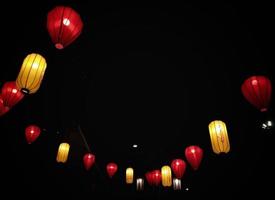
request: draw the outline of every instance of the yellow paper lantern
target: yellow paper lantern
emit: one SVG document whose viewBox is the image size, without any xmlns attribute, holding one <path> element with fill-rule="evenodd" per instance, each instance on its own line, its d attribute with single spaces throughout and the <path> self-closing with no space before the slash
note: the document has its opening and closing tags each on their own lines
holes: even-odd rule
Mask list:
<svg viewBox="0 0 275 200">
<path fill-rule="evenodd" d="M 173 189 L 176 190 L 181 190 L 181 179 L 175 178 L 173 180 Z"/>
<path fill-rule="evenodd" d="M 27 56 L 24 60 L 17 78 L 16 80 L 16 84 L 18 88 L 20 88 L 22 92 L 26 94 L 30 94 L 34 93 L 38 90 L 40 86 L 47 66 L 46 61 L 43 56 L 40 55 L 35 53 L 32 53 Z"/>
<path fill-rule="evenodd" d="M 134 172 L 133 168 L 127 168 L 126 171 L 126 183 L 128 184 L 132 184 L 133 182 L 134 176 Z"/>
<path fill-rule="evenodd" d="M 209 130 L 212 146 L 213 151 L 217 154 L 222 153 L 220 152 L 228 153 L 230 149 L 230 147 L 228 135 L 226 125 L 223 121 L 217 120 L 213 121 L 209 124 Z"/>
<path fill-rule="evenodd" d="M 58 152 L 57 154 L 56 161 L 59 162 L 65 163 L 67 161 L 70 147 L 71 146 L 67 143 L 61 143 L 59 146 Z"/>
<path fill-rule="evenodd" d="M 136 181 L 136 187 L 137 191 L 142 191 L 144 188 L 144 179 L 140 178 L 137 178 Z"/>
<path fill-rule="evenodd" d="M 164 165 L 161 169 L 162 183 L 162 184 L 164 187 L 168 187 L 172 186 L 172 174 L 171 169 L 167 164 L 165 167 Z"/>
</svg>

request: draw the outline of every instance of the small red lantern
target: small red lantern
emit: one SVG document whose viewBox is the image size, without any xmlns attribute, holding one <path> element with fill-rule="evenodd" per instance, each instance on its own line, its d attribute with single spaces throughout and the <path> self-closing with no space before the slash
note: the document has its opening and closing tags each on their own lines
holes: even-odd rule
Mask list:
<svg viewBox="0 0 275 200">
<path fill-rule="evenodd" d="M 153 182 L 154 184 L 153 179 L 153 174 L 150 170 L 150 172 L 147 172 L 145 175 L 147 181 L 150 186 L 153 186 Z"/>
<path fill-rule="evenodd" d="M 152 177 L 153 185 L 157 186 L 160 185 L 161 181 L 162 181 L 162 177 L 161 172 L 160 170 L 155 170 L 150 173 L 152 173 Z"/>
<path fill-rule="evenodd" d="M 106 168 L 107 170 L 107 172 L 110 178 L 112 178 L 117 171 L 118 167 L 116 163 L 109 163 Z"/>
<path fill-rule="evenodd" d="M 81 33 L 83 27 L 83 23 L 80 16 L 76 11 L 69 7 L 61 6 L 57 6 L 48 13 L 47 18 L 47 29 L 51 38 L 57 49 L 62 49 L 64 48 L 74 41 Z"/>
<path fill-rule="evenodd" d="M 87 171 L 92 167 L 95 162 L 95 155 L 94 155 L 90 153 L 86 153 L 83 158 L 83 162 L 84 166 Z"/>
<path fill-rule="evenodd" d="M 180 159 L 176 159 L 172 161 L 171 166 L 172 170 L 175 175 L 176 178 L 181 179 L 183 176 L 185 172 L 186 168 L 186 164 L 184 160 Z"/>
<path fill-rule="evenodd" d="M 199 168 L 203 155 L 203 150 L 198 146 L 192 145 L 194 146 L 190 146 L 185 149 L 185 156 L 188 162 L 191 166 L 194 169 L 192 170 L 197 170 Z"/>
<path fill-rule="evenodd" d="M 36 140 L 39 136 L 41 132 L 40 128 L 38 126 L 34 125 L 32 125 L 28 126 L 25 130 L 25 133 L 26 139 L 28 143 L 29 144 L 30 144 Z"/>
<path fill-rule="evenodd" d="M 262 112 L 267 111 L 270 102 L 272 90 L 271 82 L 267 77 L 263 76 L 253 76 L 245 80 L 241 87 L 242 92 L 247 101 L 249 102 L 258 109 Z"/>
<path fill-rule="evenodd" d="M 5 83 L 2 88 L 2 98 L 5 106 L 9 107 L 10 108 L 17 104 L 24 96 L 24 95 L 16 85 L 15 81 L 10 81 Z"/>
</svg>

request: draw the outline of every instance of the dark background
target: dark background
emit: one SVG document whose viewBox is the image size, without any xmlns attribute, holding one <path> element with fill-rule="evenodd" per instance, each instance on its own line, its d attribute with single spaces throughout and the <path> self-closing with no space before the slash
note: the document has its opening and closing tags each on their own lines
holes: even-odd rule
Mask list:
<svg viewBox="0 0 275 200">
<path fill-rule="evenodd" d="M 241 94 L 240 87 L 245 79 L 253 75 L 267 75 L 274 84 L 274 77 L 271 72 L 274 65 L 274 39 L 273 23 L 274 15 L 270 5 L 252 3 L 243 5 L 226 3 L 208 4 L 183 3 L 179 5 L 165 4 L 145 5 L 107 4 L 84 1 L 37 1 L 20 3 L 7 3 L 3 7 L 7 12 L 1 14 L 2 22 L 2 60 L 0 77 L 1 87 L 5 81 L 15 80 L 25 57 L 32 52 L 41 54 L 46 58 L 48 66 L 41 87 L 36 94 L 27 96 L 7 114 L 1 117 L 1 169 L 2 194 L 38 199 L 47 198 L 96 198 L 113 197 L 138 199 L 211 198 L 215 199 L 236 197 L 241 193 L 250 197 L 255 195 L 272 196 L 274 168 L 273 160 L 274 132 L 261 129 L 261 123 L 265 120 L 273 117 L 274 103 L 270 104 L 270 110 L 266 113 L 262 113 L 248 103 Z M 184 149 L 190 145 L 199 145 L 205 152 L 199 171 L 193 172 L 189 165 L 182 181 L 183 187 L 182 191 L 173 191 L 173 189 L 153 188 L 146 183 L 144 192 L 135 192 L 135 185 L 125 185 L 125 169 L 129 166 L 133 167 L 137 176 L 143 177 L 146 172 L 170 163 L 175 158 L 184 158 Z M 56 50 L 46 30 L 46 20 L 47 12 L 57 5 L 71 6 L 81 15 L 84 25 L 83 31 L 79 38 L 64 50 Z M 227 125 L 232 150 L 227 154 L 216 155 L 212 152 L 208 129 L 208 124 L 215 119 L 223 120 Z M 78 128 L 81 127 L 90 149 L 96 156 L 96 165 L 88 172 L 82 167 L 82 157 L 87 150 Z M 28 124 L 37 124 L 43 129 L 42 134 L 33 144 L 27 145 L 23 131 Z M 58 145 L 65 140 L 72 146 L 67 164 L 59 164 L 55 161 Z M 112 180 L 106 174 L 106 164 L 112 161 L 116 162 L 119 168 L 118 172 Z M 137 149 L 132 148 L 133 143 L 139 145 Z"/>
</svg>

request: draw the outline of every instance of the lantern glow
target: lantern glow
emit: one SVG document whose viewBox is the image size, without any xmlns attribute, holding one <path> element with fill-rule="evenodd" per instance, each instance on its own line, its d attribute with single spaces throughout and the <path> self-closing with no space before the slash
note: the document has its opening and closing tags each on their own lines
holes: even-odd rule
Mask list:
<svg viewBox="0 0 275 200">
<path fill-rule="evenodd" d="M 126 171 L 126 183 L 128 184 L 132 184 L 134 179 L 134 172 L 133 168 L 127 168 Z"/>
<path fill-rule="evenodd" d="M 58 152 L 57 154 L 56 161 L 59 162 L 65 163 L 67 161 L 70 147 L 71 146 L 67 143 L 61 143 L 59 146 Z"/>
<path fill-rule="evenodd" d="M 171 168 L 167 165 L 168 166 L 163 166 L 161 169 L 162 184 L 164 187 L 168 187 L 172 186 L 172 175 Z"/>
</svg>

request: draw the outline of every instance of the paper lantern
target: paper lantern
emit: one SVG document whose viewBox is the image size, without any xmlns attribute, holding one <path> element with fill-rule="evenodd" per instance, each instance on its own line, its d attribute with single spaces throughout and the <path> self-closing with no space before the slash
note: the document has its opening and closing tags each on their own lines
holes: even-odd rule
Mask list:
<svg viewBox="0 0 275 200">
<path fill-rule="evenodd" d="M 30 126 L 26 127 L 25 132 L 25 136 L 28 144 L 30 144 L 34 142 L 39 136 L 41 132 L 40 128 L 38 126 L 34 125 L 28 125 Z"/>
<path fill-rule="evenodd" d="M 73 42 L 81 33 L 83 27 L 83 23 L 79 14 L 73 9 L 69 7 L 61 6 L 57 6 L 48 13 L 47 18 L 47 29 L 52 41 L 57 49 L 62 49 L 64 48 Z"/>
<path fill-rule="evenodd" d="M 257 108 L 258 109 L 263 112 L 268 110 L 269 105 L 271 97 L 272 89 L 271 81 L 266 77 L 264 76 L 253 76 L 245 80 L 241 87 L 242 94 L 243 94 L 247 101 Z"/>
<path fill-rule="evenodd" d="M 145 175 L 145 177 L 147 181 L 150 186 L 153 186 L 153 174 L 150 170 L 150 172 L 147 172 Z"/>
<path fill-rule="evenodd" d="M 154 170 L 150 173 L 152 173 L 152 181 L 154 186 L 159 186 L 162 180 L 162 175 L 160 170 Z"/>
<path fill-rule="evenodd" d="M 188 147 L 185 150 L 185 156 L 188 162 L 191 166 L 193 170 L 197 170 L 199 167 L 202 160 L 203 154 L 203 150 L 198 146 L 193 145 Z"/>
<path fill-rule="evenodd" d="M 94 155 L 90 153 L 86 153 L 83 157 L 83 162 L 84 166 L 87 171 L 94 165 L 95 161 L 95 155 Z"/>
<path fill-rule="evenodd" d="M 133 182 L 134 176 L 134 172 L 133 168 L 127 168 L 126 171 L 126 183 L 128 184 L 132 184 Z"/>
<path fill-rule="evenodd" d="M 16 80 L 16 84 L 19 89 L 21 89 L 22 92 L 26 94 L 31 94 L 36 92 L 39 88 L 43 79 L 45 71 L 47 66 L 46 61 L 41 55 L 34 53 L 32 53 L 27 56 L 24 60 L 17 78 Z"/>
<path fill-rule="evenodd" d="M 172 170 L 175 175 L 175 177 L 179 179 L 183 177 L 184 173 L 185 173 L 186 165 L 185 161 L 181 159 L 176 159 L 172 161 L 171 166 Z"/>
<path fill-rule="evenodd" d="M 118 167 L 116 163 L 109 163 L 108 165 L 107 163 L 106 169 L 108 174 L 111 179 L 117 171 Z"/>
<path fill-rule="evenodd" d="M 56 161 L 59 162 L 65 163 L 67 161 L 70 147 L 71 146 L 67 143 L 61 143 L 59 146 L 58 152 L 57 154 Z"/>
<path fill-rule="evenodd" d="M 136 181 L 136 190 L 138 191 L 142 191 L 144 188 L 144 179 L 142 178 L 137 178 Z"/>
<path fill-rule="evenodd" d="M 176 190 L 181 190 L 181 179 L 175 178 L 173 178 L 173 189 Z"/>
<path fill-rule="evenodd" d="M 172 174 L 170 166 L 163 166 L 161 169 L 162 184 L 164 187 L 168 187 L 172 186 Z"/>
<path fill-rule="evenodd" d="M 24 95 L 16 85 L 15 81 L 10 81 L 5 83 L 2 88 L 2 93 L 1 95 L 5 106 L 9 107 L 10 108 L 17 104 L 24 96 Z"/>
<path fill-rule="evenodd" d="M 212 147 L 213 150 L 216 154 L 220 154 L 221 152 L 228 153 L 230 149 L 230 147 L 228 135 L 226 125 L 223 121 L 217 120 L 213 121 L 209 124 L 209 130 Z"/>
</svg>

